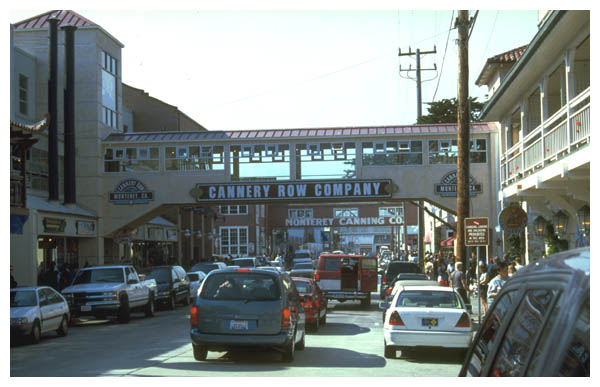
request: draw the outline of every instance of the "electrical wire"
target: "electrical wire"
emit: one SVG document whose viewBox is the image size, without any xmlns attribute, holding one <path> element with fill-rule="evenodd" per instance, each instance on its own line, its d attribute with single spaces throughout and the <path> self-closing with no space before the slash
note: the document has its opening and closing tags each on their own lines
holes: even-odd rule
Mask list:
<svg viewBox="0 0 600 387">
<path fill-rule="evenodd" d="M 454 17 L 454 11 L 452 11 L 451 19 L 450 22 L 450 26 L 448 30 L 448 33 L 442 63 L 440 70 L 440 74 L 435 90 L 432 100 L 433 101 L 435 101 L 435 99 L 441 79 L 441 78 L 443 71 L 446 56 L 450 34 L 451 30 L 452 32 L 453 26 L 452 28 Z"/>
</svg>

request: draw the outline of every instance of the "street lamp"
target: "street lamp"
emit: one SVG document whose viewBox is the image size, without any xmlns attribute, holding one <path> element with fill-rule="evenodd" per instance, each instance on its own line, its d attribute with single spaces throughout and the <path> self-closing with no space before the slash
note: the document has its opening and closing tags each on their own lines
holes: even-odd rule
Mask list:
<svg viewBox="0 0 600 387">
<path fill-rule="evenodd" d="M 556 233 L 560 233 L 562 234 L 566 233 L 568 221 L 568 215 L 566 214 L 561 210 L 558 211 L 558 212 L 554 214 L 552 220 L 555 230 Z"/>
<path fill-rule="evenodd" d="M 582 234 L 587 237 L 589 235 L 590 229 L 590 210 L 589 206 L 585 205 L 579 209 L 577 213 L 579 224 L 579 229 Z"/>
<path fill-rule="evenodd" d="M 546 227 L 548 223 L 544 217 L 540 216 L 539 216 L 533 221 L 535 231 L 535 235 L 538 237 L 544 237 L 545 235 Z"/>
</svg>

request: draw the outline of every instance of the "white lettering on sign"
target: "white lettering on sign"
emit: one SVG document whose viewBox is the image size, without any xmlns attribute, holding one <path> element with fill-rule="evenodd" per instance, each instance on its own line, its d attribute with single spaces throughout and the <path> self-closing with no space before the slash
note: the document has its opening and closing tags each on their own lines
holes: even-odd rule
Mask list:
<svg viewBox="0 0 600 387">
<path fill-rule="evenodd" d="M 216 196 L 216 187 L 212 186 L 210 186 L 209 189 L 209 197 L 210 199 L 214 199 Z"/>
</svg>

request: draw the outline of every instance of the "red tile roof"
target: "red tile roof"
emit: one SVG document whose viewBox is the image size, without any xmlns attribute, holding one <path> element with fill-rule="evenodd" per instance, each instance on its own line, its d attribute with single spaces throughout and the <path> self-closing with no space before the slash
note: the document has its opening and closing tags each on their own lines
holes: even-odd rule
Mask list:
<svg viewBox="0 0 600 387">
<path fill-rule="evenodd" d="M 54 10 L 35 16 L 25 20 L 13 24 L 15 29 L 43 29 L 48 28 L 48 18 L 55 17 L 59 19 L 59 27 L 65 25 L 73 25 L 78 27 L 87 26 L 98 26 L 95 23 L 70 10 Z"/>
<path fill-rule="evenodd" d="M 483 68 L 475 84 L 480 86 L 487 85 L 493 75 L 497 70 L 498 66 L 505 64 L 513 65 L 516 63 L 526 50 L 528 46 L 526 45 L 508 51 L 497 55 L 487 59 L 486 63 Z"/>
</svg>

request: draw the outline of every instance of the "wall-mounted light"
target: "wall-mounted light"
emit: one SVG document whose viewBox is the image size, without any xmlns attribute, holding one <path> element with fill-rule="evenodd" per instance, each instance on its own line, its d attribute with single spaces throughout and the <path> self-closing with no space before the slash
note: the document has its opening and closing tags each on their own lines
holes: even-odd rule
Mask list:
<svg viewBox="0 0 600 387">
<path fill-rule="evenodd" d="M 555 230 L 556 233 L 560 233 L 562 234 L 566 233 L 568 222 L 568 215 L 566 214 L 561 210 L 558 211 L 558 212 L 554 214 L 552 220 Z"/>
<path fill-rule="evenodd" d="M 548 222 L 544 217 L 540 216 L 538 216 L 534 221 L 533 223 L 534 227 L 535 235 L 539 237 L 545 237 L 546 227 L 548 223 Z"/>
<path fill-rule="evenodd" d="M 580 232 L 586 236 L 588 236 L 590 232 L 590 210 L 589 206 L 585 205 L 579 209 L 577 213 L 579 225 L 578 225 Z"/>
</svg>

